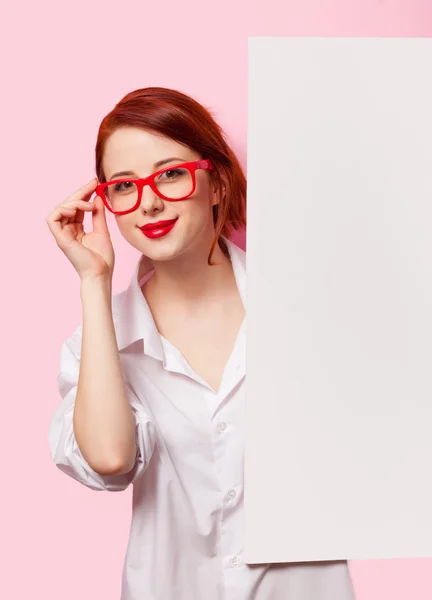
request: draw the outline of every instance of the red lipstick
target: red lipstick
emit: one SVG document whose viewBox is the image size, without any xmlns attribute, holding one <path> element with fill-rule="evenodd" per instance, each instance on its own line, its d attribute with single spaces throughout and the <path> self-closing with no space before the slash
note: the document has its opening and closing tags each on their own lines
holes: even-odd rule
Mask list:
<svg viewBox="0 0 432 600">
<path fill-rule="evenodd" d="M 150 223 L 138 228 L 149 238 L 156 238 L 164 236 L 169 233 L 174 226 L 178 218 L 168 220 L 161 221 Z"/>
</svg>

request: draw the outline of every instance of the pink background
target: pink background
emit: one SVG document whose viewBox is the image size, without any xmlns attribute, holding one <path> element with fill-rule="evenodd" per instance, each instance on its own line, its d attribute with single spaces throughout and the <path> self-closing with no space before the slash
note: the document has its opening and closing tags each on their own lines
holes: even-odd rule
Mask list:
<svg viewBox="0 0 432 600">
<path fill-rule="evenodd" d="M 60 345 L 82 319 L 78 277 L 55 243 L 44 220 L 50 211 L 94 175 L 94 145 L 99 121 L 125 93 L 140 87 L 158 85 L 180 89 L 209 107 L 226 130 L 242 162 L 246 167 L 247 101 L 247 37 L 252 36 L 430 36 L 432 32 L 432 0 L 291 0 L 195 2 L 70 2 L 15 3 L 3 8 L 1 54 L 4 59 L 2 105 L 2 213 L 1 262 L 3 278 L 2 319 L 3 354 L 2 383 L 2 409 L 0 423 L 2 490 L 1 532 L 2 550 L 0 597 L 12 600 L 39 597 L 49 600 L 92 599 L 119 600 L 121 572 L 131 516 L 131 490 L 118 494 L 93 492 L 64 475 L 50 461 L 47 434 L 51 416 L 60 399 L 56 384 Z M 431 560 L 350 562 L 358 600 L 429 600 L 432 596 Z M 108 218 L 116 252 L 115 293 L 126 287 L 138 255 L 117 233 L 113 219 Z"/>
</svg>

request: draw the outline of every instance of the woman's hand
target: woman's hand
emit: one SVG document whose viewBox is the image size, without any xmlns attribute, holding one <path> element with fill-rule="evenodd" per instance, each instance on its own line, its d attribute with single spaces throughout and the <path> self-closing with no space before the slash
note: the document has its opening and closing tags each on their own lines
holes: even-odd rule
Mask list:
<svg viewBox="0 0 432 600">
<path fill-rule="evenodd" d="M 45 220 L 59 247 L 71 262 L 82 280 L 87 278 L 102 277 L 112 278 L 114 267 L 115 257 L 106 220 L 104 204 L 98 196 L 94 197 L 94 202 L 90 202 L 90 198 L 97 186 L 97 179 L 95 178 L 78 190 L 64 202 L 56 207 Z M 83 227 L 84 213 L 92 210 L 92 232 L 85 233 Z"/>
</svg>

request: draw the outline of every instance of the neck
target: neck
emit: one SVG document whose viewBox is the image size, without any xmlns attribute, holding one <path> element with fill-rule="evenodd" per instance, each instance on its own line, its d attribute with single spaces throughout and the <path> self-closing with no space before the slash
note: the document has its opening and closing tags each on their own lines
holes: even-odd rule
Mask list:
<svg viewBox="0 0 432 600">
<path fill-rule="evenodd" d="M 207 298 L 213 298 L 222 293 L 233 277 L 231 261 L 224 253 L 220 246 L 216 244 L 211 261 L 213 265 L 207 264 L 211 245 L 208 240 L 204 240 L 190 250 L 173 260 L 154 263 L 155 272 L 145 286 L 147 292 L 160 298 L 170 298 L 176 302 L 197 303 Z"/>
</svg>

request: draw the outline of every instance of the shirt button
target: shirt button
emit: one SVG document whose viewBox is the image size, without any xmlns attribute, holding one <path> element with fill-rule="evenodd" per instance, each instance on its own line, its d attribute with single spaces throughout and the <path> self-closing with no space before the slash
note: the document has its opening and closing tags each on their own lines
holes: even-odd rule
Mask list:
<svg viewBox="0 0 432 600">
<path fill-rule="evenodd" d="M 232 562 L 231 560 L 233 566 L 235 566 L 239 565 L 240 561 L 239 557 L 236 556 L 232 558 Z"/>
<path fill-rule="evenodd" d="M 236 496 L 236 491 L 233 489 L 232 488 L 229 492 L 229 496 L 232 498 L 235 498 Z"/>
<path fill-rule="evenodd" d="M 223 432 L 226 428 L 227 426 L 225 422 L 220 422 L 218 426 L 219 431 Z"/>
</svg>

